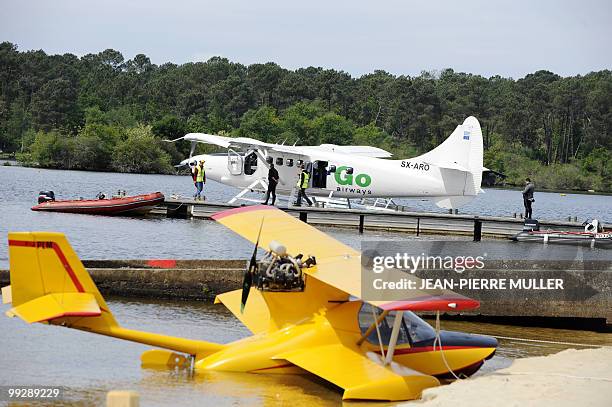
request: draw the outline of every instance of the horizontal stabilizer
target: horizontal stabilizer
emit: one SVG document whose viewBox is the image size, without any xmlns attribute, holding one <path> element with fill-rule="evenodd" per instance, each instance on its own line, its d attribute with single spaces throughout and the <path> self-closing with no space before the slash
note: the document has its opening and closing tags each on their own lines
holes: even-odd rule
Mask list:
<svg viewBox="0 0 612 407">
<path fill-rule="evenodd" d="M 94 295 L 87 293 L 53 293 L 34 299 L 15 307 L 8 311 L 8 316 L 16 316 L 28 323 L 42 322 L 64 317 L 96 317 L 101 315 L 101 311 L 95 299 Z"/>
<path fill-rule="evenodd" d="M 474 199 L 474 196 L 447 196 L 445 197 L 441 197 L 432 199 L 437 206 L 441 208 L 448 209 L 453 209 L 458 208 L 470 202 Z"/>
<path fill-rule="evenodd" d="M 334 344 L 297 350 L 279 355 L 274 359 L 284 359 L 344 389 L 343 399 L 354 399 L 387 400 L 391 401 L 416 399 L 420 396 L 423 389 L 438 386 L 439 382 L 436 378 L 405 367 L 394 362 L 384 367 L 379 356 L 373 353 L 366 356 L 341 344 Z"/>
<path fill-rule="evenodd" d="M 429 163 L 427 164 L 432 164 L 442 168 L 453 170 L 468 172 L 471 172 L 468 168 L 458 164 L 454 163 Z"/>
</svg>

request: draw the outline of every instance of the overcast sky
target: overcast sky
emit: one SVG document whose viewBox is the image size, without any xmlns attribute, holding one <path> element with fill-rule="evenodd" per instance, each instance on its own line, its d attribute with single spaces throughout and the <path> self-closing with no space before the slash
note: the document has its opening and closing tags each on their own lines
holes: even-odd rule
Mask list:
<svg viewBox="0 0 612 407">
<path fill-rule="evenodd" d="M 506 1 L 484 0 L 399 0 L 395 1 L 275 0 L 142 0 L 110 0 L 96 1 L 74 0 L 0 0 L 0 40 L 18 44 L 20 50 L 42 49 L 48 53 L 73 53 L 80 56 L 110 48 L 121 51 L 126 59 L 143 52 L 155 63 L 203 61 L 216 54 L 244 64 L 273 61 L 286 68 L 294 69 L 313 65 L 344 70 L 356 77 L 380 68 L 396 74 L 416 75 L 423 70 L 439 70 L 447 68 L 489 76 L 499 75 L 517 78 L 540 69 L 547 69 L 565 76 L 612 68 L 612 0 L 511 0 Z"/>
</svg>

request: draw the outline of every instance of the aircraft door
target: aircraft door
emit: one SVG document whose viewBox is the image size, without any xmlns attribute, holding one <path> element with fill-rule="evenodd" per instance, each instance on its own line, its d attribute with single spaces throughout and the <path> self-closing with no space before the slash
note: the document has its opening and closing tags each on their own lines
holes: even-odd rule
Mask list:
<svg viewBox="0 0 612 407">
<path fill-rule="evenodd" d="M 243 166 L 243 157 L 232 149 L 228 149 L 228 168 L 231 175 L 241 175 Z"/>
<path fill-rule="evenodd" d="M 312 164 L 312 188 L 326 188 L 327 173 L 327 169 L 328 161 L 314 161 Z"/>
<path fill-rule="evenodd" d="M 256 152 L 252 151 L 248 153 L 247 153 L 244 158 L 244 171 L 245 175 L 254 175 L 257 170 L 258 160 L 258 156 Z"/>
</svg>

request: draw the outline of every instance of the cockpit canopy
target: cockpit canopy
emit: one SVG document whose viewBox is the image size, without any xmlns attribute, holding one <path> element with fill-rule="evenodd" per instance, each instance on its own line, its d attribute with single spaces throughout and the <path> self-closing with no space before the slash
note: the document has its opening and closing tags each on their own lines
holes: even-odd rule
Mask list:
<svg viewBox="0 0 612 407">
<path fill-rule="evenodd" d="M 435 330 L 426 322 L 411 311 L 404 311 L 402 323 L 398 337 L 397 344 L 412 344 L 429 340 L 435 338 Z M 382 314 L 383 310 L 364 302 L 359 313 L 359 324 L 361 332 L 365 333 L 378 317 Z M 383 345 L 387 345 L 390 341 L 392 328 L 396 313 L 396 311 L 390 311 L 381 322 L 378 327 Z M 375 328 L 366 339 L 369 342 L 378 345 L 379 342 L 377 330 Z M 373 308 L 376 315 L 374 317 Z"/>
</svg>

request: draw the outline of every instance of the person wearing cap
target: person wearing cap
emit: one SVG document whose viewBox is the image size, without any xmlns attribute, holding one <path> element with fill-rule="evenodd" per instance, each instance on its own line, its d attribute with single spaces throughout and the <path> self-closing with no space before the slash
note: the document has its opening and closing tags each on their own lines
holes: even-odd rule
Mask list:
<svg viewBox="0 0 612 407">
<path fill-rule="evenodd" d="M 204 185 L 206 181 L 205 171 L 204 166 L 205 160 L 201 159 L 195 167 L 192 174 L 195 180 L 196 192 L 194 196 L 194 200 L 201 200 L 203 196 L 202 193 Z"/>
<path fill-rule="evenodd" d="M 190 161 L 189 164 L 190 172 L 194 186 L 196 189 L 197 192 L 197 187 L 196 178 L 197 174 L 196 167 L 197 162 L 195 161 Z M 195 199 L 195 194 L 194 197 Z"/>
<path fill-rule="evenodd" d="M 306 194 L 306 189 L 308 187 L 310 176 L 309 172 L 305 168 L 303 164 L 299 168 L 300 172 L 296 186 L 299 190 L 297 199 L 296 206 L 301 206 L 302 197 L 304 198 L 309 206 L 312 206 L 312 202 Z"/>
</svg>

